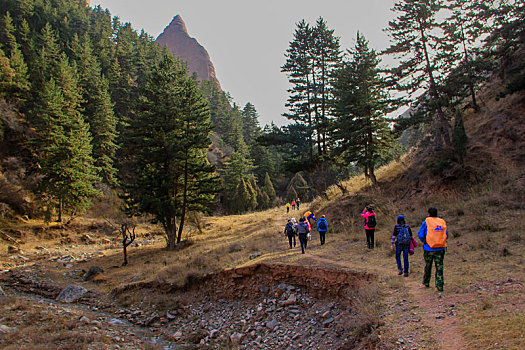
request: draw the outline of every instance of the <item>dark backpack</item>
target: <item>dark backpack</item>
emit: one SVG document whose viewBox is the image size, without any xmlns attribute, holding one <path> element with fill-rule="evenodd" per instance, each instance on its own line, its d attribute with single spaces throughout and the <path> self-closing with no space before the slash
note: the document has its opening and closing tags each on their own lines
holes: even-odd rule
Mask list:
<svg viewBox="0 0 525 350">
<path fill-rule="evenodd" d="M 291 223 L 287 223 L 285 230 L 286 234 L 289 235 L 293 235 L 295 233 L 294 230 L 293 223 L 289 222 Z"/>
<path fill-rule="evenodd" d="M 397 240 L 398 244 L 408 245 L 410 243 L 411 237 L 410 239 L 410 234 L 407 226 L 405 225 L 399 227 L 399 231 L 397 236 Z"/>
<path fill-rule="evenodd" d="M 376 226 L 376 219 L 375 215 L 375 214 L 368 217 L 368 221 L 366 222 L 367 226 L 371 228 L 375 228 Z"/>
<path fill-rule="evenodd" d="M 319 223 L 319 229 L 323 231 L 327 230 L 327 224 L 326 220 L 321 220 Z"/>
</svg>

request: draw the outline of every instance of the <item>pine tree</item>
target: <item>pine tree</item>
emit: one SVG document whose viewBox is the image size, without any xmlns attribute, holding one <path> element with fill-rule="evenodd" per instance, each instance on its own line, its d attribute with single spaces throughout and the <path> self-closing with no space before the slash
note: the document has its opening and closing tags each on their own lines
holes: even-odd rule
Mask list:
<svg viewBox="0 0 525 350">
<path fill-rule="evenodd" d="M 304 19 L 298 23 L 295 31 L 293 40 L 290 42 L 290 46 L 287 50 L 285 56 L 287 59 L 285 64 L 281 67 L 281 71 L 286 73 L 292 86 L 288 91 L 290 95 L 285 106 L 289 109 L 289 113 L 285 113 L 286 117 L 297 122 L 306 125 L 308 132 L 308 151 L 310 166 L 313 166 L 314 160 L 314 150 L 313 146 L 314 124 L 313 114 L 314 104 L 314 97 L 312 93 L 314 86 L 311 76 L 314 72 L 313 67 L 313 61 L 311 53 L 313 31 Z"/>
<path fill-rule="evenodd" d="M 248 102 L 244 107 L 241 113 L 242 117 L 242 122 L 243 138 L 245 143 L 251 146 L 253 145 L 260 132 L 260 128 L 258 120 L 258 115 L 254 105 Z"/>
<path fill-rule="evenodd" d="M 370 49 L 365 37 L 358 32 L 355 48 L 349 53 L 352 57 L 337 74 L 337 79 L 334 92 L 335 98 L 335 113 L 337 117 L 334 130 L 334 137 L 339 145 L 337 151 L 347 165 L 351 162 L 355 162 L 363 168 L 365 176 L 369 178 L 376 185 L 377 181 L 374 170 L 380 158 L 381 150 L 389 146 L 389 125 L 385 115 L 389 110 L 390 101 L 385 92 L 386 82 L 381 76 L 378 66 L 379 60 L 375 51 Z"/>
<path fill-rule="evenodd" d="M 33 78 L 33 87 L 36 91 L 48 80 L 55 74 L 56 67 L 58 64 L 59 56 L 61 51 L 59 46 L 57 37 L 53 29 L 49 23 L 46 23 L 42 29 L 38 37 L 37 52 L 34 68 L 30 71 Z"/>
<path fill-rule="evenodd" d="M 312 78 L 315 88 L 313 95 L 315 103 L 316 129 L 318 154 L 322 155 L 327 153 L 327 133 L 329 129 L 329 116 L 332 114 L 330 109 L 332 102 L 333 74 L 342 62 L 342 57 L 340 49 L 339 38 L 334 35 L 334 30 L 328 28 L 326 21 L 322 18 L 318 18 L 316 25 L 313 29 L 313 39 L 312 52 L 314 71 Z"/>
<path fill-rule="evenodd" d="M 44 84 L 40 100 L 40 122 L 37 130 L 39 138 L 42 171 L 43 177 L 41 185 L 43 193 L 51 197 L 58 206 L 58 222 L 62 221 L 64 212 L 76 214 L 89 206 L 91 199 L 97 196 L 99 192 L 92 186 L 99 180 L 93 163 L 92 154 L 91 137 L 88 126 L 84 121 L 81 113 L 80 102 L 81 98 L 75 71 L 69 64 L 66 56 L 62 55 L 59 61 L 56 72 L 56 81 L 53 77 Z"/>
<path fill-rule="evenodd" d="M 14 34 L 15 30 L 12 19 L 8 11 L 0 20 L 0 41 L 1 45 L 0 48 L 3 49 L 5 55 L 9 57 L 11 56 L 13 50 L 18 49 L 18 45 Z"/>
<path fill-rule="evenodd" d="M 117 147 L 116 143 L 117 133 L 116 129 L 117 125 L 117 119 L 114 114 L 109 89 L 109 82 L 105 78 L 101 76 L 101 69 L 93 53 L 91 41 L 86 34 L 80 40 L 76 34 L 70 44 L 70 55 L 75 61 L 78 67 L 79 79 L 79 83 L 83 93 L 83 100 L 82 107 L 90 128 L 93 138 L 93 155 L 95 160 L 95 164 L 99 170 L 99 174 L 105 183 L 115 185 L 115 180 L 116 170 L 113 164 Z"/>
<path fill-rule="evenodd" d="M 181 239 L 182 228 L 187 210 L 198 209 L 211 205 L 213 195 L 217 190 L 217 184 L 213 174 L 213 168 L 206 162 L 206 151 L 210 141 L 208 137 L 210 131 L 209 114 L 205 103 L 193 80 L 187 77 L 182 64 L 165 51 L 163 58 L 147 77 L 146 83 L 141 90 L 141 99 L 137 116 L 131 120 L 126 137 L 127 154 L 133 155 L 134 167 L 136 175 L 128 181 L 129 194 L 131 202 L 140 212 L 152 214 L 163 225 L 167 238 L 168 249 L 174 249 Z M 177 230 L 177 218 L 181 224 Z"/>
<path fill-rule="evenodd" d="M 450 126 L 443 110 L 444 101 L 439 92 L 438 78 L 443 77 L 443 73 L 447 68 L 446 62 L 437 59 L 433 53 L 438 44 L 439 38 L 439 24 L 436 19 L 436 15 L 443 7 L 443 0 L 400 0 L 395 3 L 393 10 L 397 13 L 397 18 L 390 22 L 387 30 L 394 42 L 392 46 L 387 49 L 384 53 L 395 55 L 401 59 L 398 67 L 392 69 L 393 80 L 398 82 L 397 89 L 413 93 L 419 93 L 421 88 L 428 91 L 429 103 L 427 107 L 434 114 L 432 118 L 433 134 L 437 147 L 444 147 L 450 144 Z"/>
<path fill-rule="evenodd" d="M 264 178 L 264 182 L 262 188 L 261 186 L 261 191 L 267 195 L 269 200 L 269 205 L 271 206 L 276 197 L 276 193 L 269 175 L 270 174 L 266 173 Z"/>
</svg>

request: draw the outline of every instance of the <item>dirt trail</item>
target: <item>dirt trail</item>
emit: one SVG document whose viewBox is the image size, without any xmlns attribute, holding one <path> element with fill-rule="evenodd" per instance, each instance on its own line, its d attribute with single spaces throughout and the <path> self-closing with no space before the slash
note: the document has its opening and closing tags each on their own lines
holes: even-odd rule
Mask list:
<svg viewBox="0 0 525 350">
<path fill-rule="evenodd" d="M 419 282 L 410 277 L 403 280 L 408 295 L 404 300 L 399 300 L 399 294 L 389 292 L 385 300 L 387 305 L 392 305 L 392 314 L 396 324 L 387 324 L 386 327 L 394 327 L 398 338 L 397 346 L 403 349 L 412 349 L 427 348 L 449 350 L 468 349 L 468 348 L 455 319 L 455 313 L 454 309 L 458 301 L 458 295 L 446 292 L 438 294 L 433 288 L 426 288 Z M 351 264 L 343 261 L 337 261 L 307 252 L 305 256 L 326 265 L 331 265 L 346 269 L 355 269 Z M 384 269 L 379 266 L 374 266 L 381 279 L 392 274 L 391 270 Z M 413 330 L 414 334 L 403 334 L 408 328 Z M 409 324 L 421 322 L 420 326 L 414 327 Z"/>
</svg>

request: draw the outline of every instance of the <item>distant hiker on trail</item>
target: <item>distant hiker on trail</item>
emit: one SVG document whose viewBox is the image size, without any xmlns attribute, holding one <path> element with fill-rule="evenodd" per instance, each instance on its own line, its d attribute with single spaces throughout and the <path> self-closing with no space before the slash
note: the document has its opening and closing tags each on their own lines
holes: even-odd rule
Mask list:
<svg viewBox="0 0 525 350">
<path fill-rule="evenodd" d="M 290 202 L 289 204 L 287 201 L 286 206 L 287 213 L 289 213 L 290 207 Z"/>
<path fill-rule="evenodd" d="M 423 283 L 425 287 L 429 287 L 432 267 L 432 263 L 435 262 L 436 273 L 435 274 L 435 283 L 438 291 L 443 291 L 444 281 L 443 273 L 444 269 L 444 257 L 447 245 L 448 233 L 445 220 L 438 217 L 438 211 L 435 207 L 428 208 L 428 216 L 422 224 L 418 232 L 419 239 L 424 243 L 424 255 L 425 265 Z"/>
<path fill-rule="evenodd" d="M 297 210 L 300 210 L 300 199 L 298 198 L 297 197 L 296 202 Z"/>
<path fill-rule="evenodd" d="M 376 218 L 373 206 L 369 205 L 370 206 L 365 207 L 361 215 L 365 220 L 365 225 L 364 225 L 366 236 L 367 241 L 367 245 L 369 249 L 373 249 L 374 247 L 374 235 L 376 224 Z"/>
<path fill-rule="evenodd" d="M 292 238 L 293 240 L 293 247 L 297 246 L 296 245 L 296 241 L 295 236 L 296 236 L 296 232 L 293 221 L 292 220 L 288 220 L 284 230 L 284 234 L 288 237 L 289 243 L 289 249 L 292 249 Z"/>
<path fill-rule="evenodd" d="M 394 250 L 395 245 L 395 256 L 397 264 L 398 270 L 398 275 L 404 274 L 405 277 L 408 277 L 409 273 L 409 251 L 410 245 L 412 238 L 412 232 L 410 226 L 406 225 L 405 218 L 402 214 L 397 217 L 397 224 L 395 225 L 391 241 L 391 250 Z M 403 269 L 401 263 L 401 252 L 403 255 Z"/>
<path fill-rule="evenodd" d="M 300 240 L 302 254 L 304 254 L 307 246 L 308 236 L 310 230 L 306 222 L 307 220 L 303 217 L 299 220 L 298 226 L 298 230 L 299 242 Z"/>
<path fill-rule="evenodd" d="M 292 201 L 291 206 L 292 206 L 292 210 L 295 210 L 296 204 L 296 202 L 294 201 Z"/>
<path fill-rule="evenodd" d="M 325 215 L 322 215 L 317 224 L 317 231 L 319 232 L 321 245 L 324 245 L 325 243 L 325 236 L 328 230 L 328 224 L 326 220 Z"/>
</svg>

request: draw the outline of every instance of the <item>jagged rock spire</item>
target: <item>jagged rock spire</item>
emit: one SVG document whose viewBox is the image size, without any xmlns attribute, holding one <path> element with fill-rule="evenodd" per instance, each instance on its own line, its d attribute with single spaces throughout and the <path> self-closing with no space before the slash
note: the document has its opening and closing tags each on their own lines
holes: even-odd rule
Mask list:
<svg viewBox="0 0 525 350">
<path fill-rule="evenodd" d="M 208 53 L 204 47 L 198 43 L 196 39 L 189 36 L 185 23 L 180 15 L 176 15 L 156 40 L 157 43 L 163 47 L 167 45 L 168 48 L 175 56 L 188 63 L 189 74 L 196 72 L 201 80 L 211 80 L 215 82 L 220 89 L 220 84 L 216 77 L 215 69 Z"/>
</svg>

